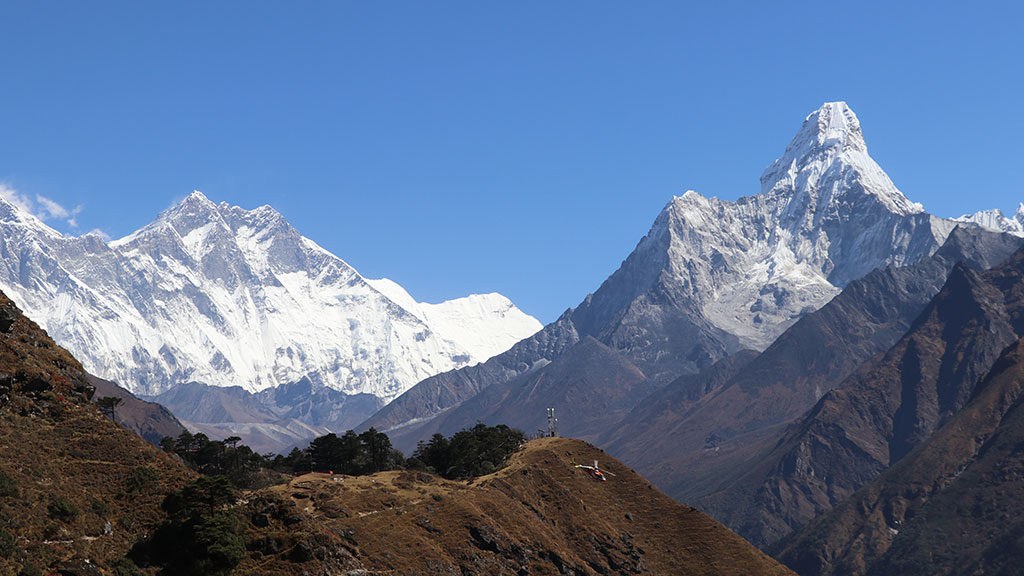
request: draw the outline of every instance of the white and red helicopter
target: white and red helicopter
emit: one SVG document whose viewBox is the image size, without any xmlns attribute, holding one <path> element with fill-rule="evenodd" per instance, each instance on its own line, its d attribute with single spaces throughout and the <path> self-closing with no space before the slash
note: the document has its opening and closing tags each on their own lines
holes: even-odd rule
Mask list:
<svg viewBox="0 0 1024 576">
<path fill-rule="evenodd" d="M 599 468 L 597 459 L 595 460 L 593 466 L 587 465 L 577 464 L 573 458 L 570 463 L 576 468 L 587 470 L 593 477 L 603 482 L 607 481 L 606 475 L 615 476 L 615 474 L 608 471 L 607 470 L 603 471 Z"/>
</svg>

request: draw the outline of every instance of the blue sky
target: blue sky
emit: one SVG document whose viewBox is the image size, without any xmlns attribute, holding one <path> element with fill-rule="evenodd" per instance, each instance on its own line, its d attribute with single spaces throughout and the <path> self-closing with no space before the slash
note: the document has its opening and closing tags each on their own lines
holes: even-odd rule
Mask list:
<svg viewBox="0 0 1024 576">
<path fill-rule="evenodd" d="M 761 171 L 782 152 L 806 115 L 825 101 L 846 100 L 860 117 L 870 152 L 907 196 L 941 217 L 995 207 L 1011 212 L 1024 197 L 1021 96 L 1024 91 L 1024 16 L 1016 3 L 626 2 L 173 2 L 0 2 L 0 185 L 30 200 L 52 226 L 74 235 L 98 228 L 115 239 L 140 227 L 194 189 L 244 208 L 272 204 L 301 231 L 370 277 L 389 276 L 420 300 L 437 301 L 475 292 L 499 291 L 546 323 L 593 291 L 626 257 L 672 195 L 690 189 L 727 199 L 757 193 Z"/>
</svg>

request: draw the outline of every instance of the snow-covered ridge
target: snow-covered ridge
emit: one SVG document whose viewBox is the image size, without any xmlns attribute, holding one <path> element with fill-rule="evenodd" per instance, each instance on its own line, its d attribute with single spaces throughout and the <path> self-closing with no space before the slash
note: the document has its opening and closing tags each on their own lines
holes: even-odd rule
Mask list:
<svg viewBox="0 0 1024 576">
<path fill-rule="evenodd" d="M 989 229 L 1009 233 L 1017 236 L 1024 237 L 1024 203 L 1020 203 L 1015 213 L 1012 218 L 1006 217 L 1002 211 L 998 209 L 987 210 L 978 212 L 970 215 L 963 215 L 953 220 L 960 222 L 964 222 L 973 223 Z"/>
<path fill-rule="evenodd" d="M 417 302 L 398 284 L 388 279 L 367 279 L 369 284 L 432 327 L 443 338 L 460 342 L 474 358 L 485 360 L 509 348 L 514 343 L 538 331 L 542 327 L 537 320 L 523 313 L 506 297 L 498 293 L 476 294 L 435 304 Z"/>
<path fill-rule="evenodd" d="M 253 392 L 308 377 L 314 382 L 349 393 L 369 393 L 388 401 L 427 376 L 488 359 L 538 330 L 541 324 L 498 294 L 466 297 L 435 305 L 418 303 L 394 282 L 368 281 L 344 261 L 298 233 L 280 214 L 267 205 L 253 210 L 213 202 L 197 191 L 138 231 L 108 244 L 95 236 L 65 237 L 0 199 L 0 287 L 94 374 L 122 383 L 138 393 L 156 394 L 180 382 L 196 381 L 221 386 L 239 385 Z"/>
</svg>

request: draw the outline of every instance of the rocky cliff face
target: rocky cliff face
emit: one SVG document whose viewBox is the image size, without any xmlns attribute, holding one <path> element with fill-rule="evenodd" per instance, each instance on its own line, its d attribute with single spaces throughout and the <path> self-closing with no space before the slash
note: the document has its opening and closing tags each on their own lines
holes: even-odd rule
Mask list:
<svg viewBox="0 0 1024 576">
<path fill-rule="evenodd" d="M 930 437 L 848 499 L 775 547 L 776 556 L 804 575 L 880 575 L 1013 574 L 1019 572 L 1022 552 L 1020 520 L 1024 498 L 1022 478 L 1024 473 L 1022 387 L 1024 380 L 1024 344 L 1019 340 L 1007 348 L 974 390 L 967 404 L 950 418 Z"/>
</svg>

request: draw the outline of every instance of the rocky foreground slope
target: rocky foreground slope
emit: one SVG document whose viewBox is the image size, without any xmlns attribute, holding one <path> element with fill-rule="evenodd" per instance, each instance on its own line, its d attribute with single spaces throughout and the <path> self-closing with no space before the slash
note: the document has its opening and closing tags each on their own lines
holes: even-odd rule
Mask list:
<svg viewBox="0 0 1024 576">
<path fill-rule="evenodd" d="M 130 546 L 163 519 L 160 502 L 193 475 L 185 467 L 108 418 L 88 401 L 95 391 L 79 362 L 56 344 L 36 324 L 24 316 L 8 298 L 0 292 L 0 574 L 32 573 L 32 568 L 50 573 L 87 574 L 90 566 L 107 564 L 126 553 Z"/>
<path fill-rule="evenodd" d="M 367 477 L 344 477 L 319 474 L 300 476 L 287 484 L 251 494 L 243 509 L 248 518 L 246 537 L 249 556 L 237 569 L 238 573 L 408 575 L 589 574 L 694 574 L 779 575 L 792 573 L 706 515 L 671 500 L 644 479 L 594 447 L 580 441 L 548 437 L 527 443 L 505 469 L 469 482 L 446 481 L 421 471 L 386 472 Z M 604 483 L 572 464 L 596 460 L 613 475 Z"/>
</svg>

